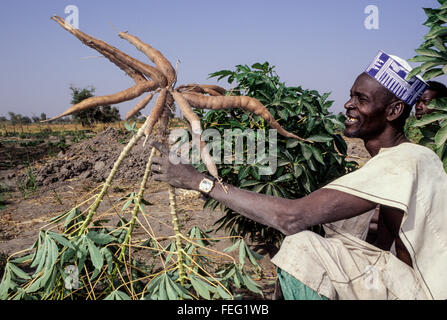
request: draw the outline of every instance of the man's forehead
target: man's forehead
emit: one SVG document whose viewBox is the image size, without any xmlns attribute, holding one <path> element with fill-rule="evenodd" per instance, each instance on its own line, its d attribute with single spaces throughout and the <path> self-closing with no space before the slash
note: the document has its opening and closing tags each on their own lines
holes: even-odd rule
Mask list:
<svg viewBox="0 0 447 320">
<path fill-rule="evenodd" d="M 356 79 L 351 89 L 351 91 L 357 92 L 365 94 L 373 94 L 377 92 L 377 90 L 385 89 L 375 80 L 367 74 L 365 73 L 361 73 Z"/>
</svg>

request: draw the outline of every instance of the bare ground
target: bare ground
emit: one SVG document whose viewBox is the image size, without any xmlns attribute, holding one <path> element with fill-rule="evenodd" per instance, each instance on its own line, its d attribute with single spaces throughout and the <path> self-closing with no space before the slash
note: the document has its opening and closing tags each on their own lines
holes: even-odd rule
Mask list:
<svg viewBox="0 0 447 320">
<path fill-rule="evenodd" d="M 23 188 L 27 176 L 26 167 L 18 164 L 12 168 L 0 168 L 0 182 L 4 190 L 3 195 L 6 200 L 6 205 L 0 212 L 0 253 L 11 254 L 28 248 L 36 241 L 39 230 L 47 225 L 50 219 L 76 206 L 96 193 L 97 189 L 105 179 L 128 138 L 125 134 L 110 128 L 94 137 L 71 146 L 64 152 L 60 152 L 56 157 L 50 158 L 45 157 L 45 152 L 37 147 L 22 150 L 15 147 L 12 159 L 18 159 L 26 151 L 27 157 L 34 157 L 35 163 L 33 173 L 36 188 L 34 192 Z M 98 218 L 108 218 L 111 225 L 119 219 L 122 202 L 118 199 L 131 192 L 137 192 L 149 151 L 140 141 L 122 165 L 108 195 L 100 205 Z M 135 231 L 135 237 L 143 237 L 150 227 L 156 235 L 172 235 L 171 218 L 169 211 L 168 190 L 166 185 L 156 182 L 150 181 L 143 197 L 152 204 L 144 217 L 138 217 L 143 221 L 142 226 Z M 194 226 L 198 226 L 203 230 L 213 229 L 213 223 L 223 215 L 220 211 L 209 212 L 203 210 L 204 199 L 197 193 L 177 189 L 181 228 L 187 230 Z M 264 299 L 271 299 L 274 289 L 275 269 L 267 253 L 260 262 L 263 269 L 263 276 L 258 281 L 262 288 Z M 363 164 L 369 157 L 360 139 L 348 139 L 348 153 L 354 161 Z M 231 245 L 231 241 L 227 239 L 222 231 L 210 233 L 211 237 L 224 238 L 215 245 L 215 249 L 220 251 Z M 5 157 L 6 147 L 0 143 L 1 154 Z M 262 254 L 262 244 L 253 243 Z M 261 296 L 251 295 L 251 299 L 261 299 Z"/>
</svg>

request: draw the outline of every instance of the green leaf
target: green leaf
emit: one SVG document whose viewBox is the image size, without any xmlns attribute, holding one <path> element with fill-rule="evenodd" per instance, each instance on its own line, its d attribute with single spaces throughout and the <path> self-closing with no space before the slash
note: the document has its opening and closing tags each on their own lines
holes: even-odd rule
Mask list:
<svg viewBox="0 0 447 320">
<path fill-rule="evenodd" d="M 312 135 L 306 139 L 314 142 L 325 142 L 332 141 L 333 139 L 333 137 L 329 135 L 321 133 L 320 134 Z"/>
<path fill-rule="evenodd" d="M 242 266 L 244 265 L 245 261 L 246 253 L 245 248 L 245 244 L 243 240 L 240 240 L 239 249 L 239 261 Z"/>
<path fill-rule="evenodd" d="M 239 240 L 235 242 L 232 246 L 228 247 L 223 250 L 225 252 L 231 252 L 235 250 L 239 247 L 240 243 L 240 240 Z"/>
<path fill-rule="evenodd" d="M 119 290 L 116 290 L 112 292 L 103 300 L 131 300 L 131 298 L 125 293 Z"/>
<path fill-rule="evenodd" d="M 296 139 L 288 139 L 286 143 L 286 148 L 292 148 L 296 147 L 299 143 L 300 142 Z"/>
<path fill-rule="evenodd" d="M 429 109 L 433 109 L 443 111 L 447 111 L 447 97 L 442 97 L 444 98 L 439 98 L 431 100 L 427 106 Z"/>
<path fill-rule="evenodd" d="M 440 147 L 445 144 L 445 143 L 447 139 L 447 126 L 445 123 L 444 125 L 436 134 L 434 139 L 437 147 Z"/>
<path fill-rule="evenodd" d="M 110 274 L 112 273 L 113 269 L 113 256 L 111 252 L 107 247 L 104 247 L 100 249 L 100 254 L 105 258 L 107 265 L 107 273 Z"/>
<path fill-rule="evenodd" d="M 279 108 L 278 113 L 283 120 L 287 121 L 289 117 L 289 113 L 288 113 L 287 109 L 280 109 Z"/>
<path fill-rule="evenodd" d="M 415 68 L 407 75 L 406 79 L 408 80 L 415 76 L 419 75 L 421 72 L 421 66 L 419 66 Z"/>
<path fill-rule="evenodd" d="M 34 254 L 30 254 L 11 260 L 12 263 L 19 264 L 23 263 L 32 259 L 33 255 Z"/>
<path fill-rule="evenodd" d="M 244 180 L 240 185 L 240 186 L 238 187 L 243 188 L 256 185 L 260 183 L 258 180 Z"/>
<path fill-rule="evenodd" d="M 416 127 L 420 127 L 436 121 L 447 119 L 447 114 L 440 113 L 436 112 L 432 113 L 423 115 L 421 119 L 414 122 L 414 126 Z"/>
<path fill-rule="evenodd" d="M 5 272 L 3 276 L 2 280 L 0 284 L 0 300 L 6 300 L 8 297 L 8 292 L 12 285 L 12 280 L 10 271 L 5 266 Z"/>
<path fill-rule="evenodd" d="M 240 166 L 238 174 L 238 180 L 241 181 L 247 177 L 247 176 L 250 172 L 251 166 Z"/>
<path fill-rule="evenodd" d="M 81 212 L 80 212 L 79 208 L 75 207 L 77 208 L 73 208 L 69 213 L 64 222 L 64 228 L 68 228 L 67 227 L 74 218 L 78 216 Z"/>
<path fill-rule="evenodd" d="M 260 184 L 255 186 L 251 189 L 251 191 L 259 193 L 266 187 L 266 186 L 265 182 L 264 184 Z"/>
<path fill-rule="evenodd" d="M 429 80 L 436 77 L 441 75 L 444 74 L 443 70 L 439 68 L 434 68 L 436 69 L 432 69 L 424 73 L 423 78 L 425 80 Z"/>
<path fill-rule="evenodd" d="M 33 268 L 39 265 L 42 259 L 45 257 L 46 253 L 45 234 L 43 231 L 41 231 L 38 238 L 36 252 L 33 259 L 31 266 Z"/>
<path fill-rule="evenodd" d="M 325 165 L 325 164 L 322 153 L 317 147 L 313 147 L 312 145 L 312 151 L 315 159 L 322 164 Z"/>
<path fill-rule="evenodd" d="M 58 257 L 59 253 L 58 247 L 56 243 L 53 239 L 49 239 L 49 247 L 47 260 L 45 264 L 45 272 L 47 272 L 52 269 L 55 264 Z"/>
<path fill-rule="evenodd" d="M 244 274 L 242 275 L 245 281 L 244 282 L 245 287 L 251 291 L 260 294 L 262 294 L 262 292 L 259 288 L 257 284 L 252 280 L 250 276 Z"/>
<path fill-rule="evenodd" d="M 302 174 L 303 170 L 302 166 L 298 163 L 294 163 L 293 167 L 294 169 L 294 177 L 297 178 Z"/>
<path fill-rule="evenodd" d="M 32 277 L 23 271 L 18 267 L 12 263 L 8 262 L 7 267 L 9 267 L 10 271 L 14 273 L 16 276 L 22 279 L 28 280 L 32 279 L 30 278 Z"/>
<path fill-rule="evenodd" d="M 164 280 L 165 282 L 165 284 L 166 292 L 169 300 L 178 300 L 178 296 L 176 291 L 174 288 L 175 284 L 170 278 L 167 274 Z"/>
<path fill-rule="evenodd" d="M 281 176 L 274 180 L 275 183 L 277 183 L 289 181 L 293 180 L 293 175 L 290 173 L 286 173 L 288 174 L 285 174 Z"/>
<path fill-rule="evenodd" d="M 68 248 L 75 249 L 72 243 L 67 239 L 63 236 L 63 235 L 52 232 L 48 232 L 48 236 L 49 236 L 63 246 Z"/>
<path fill-rule="evenodd" d="M 304 143 L 300 143 L 301 147 L 302 153 L 305 159 L 307 160 L 311 158 L 313 154 L 312 149 L 310 146 Z"/>
<path fill-rule="evenodd" d="M 217 288 L 217 292 L 220 296 L 221 297 L 224 299 L 231 300 L 232 298 L 232 296 L 228 294 L 226 290 L 225 290 L 219 285 Z"/>
<path fill-rule="evenodd" d="M 132 192 L 129 197 L 129 198 L 125 204 L 123 206 L 121 210 L 121 211 L 125 211 L 129 205 L 133 202 L 134 198 L 134 193 Z"/>
<path fill-rule="evenodd" d="M 420 55 L 431 57 L 443 58 L 443 55 L 437 51 L 436 50 L 428 49 L 418 49 L 414 50 Z"/>
<path fill-rule="evenodd" d="M 438 61 L 438 58 L 431 57 L 427 56 L 422 56 L 418 55 L 408 60 L 410 62 L 423 62 L 434 61 Z M 406 77 L 408 78 L 419 73 L 420 72 L 420 69 L 416 69 L 421 67 L 417 67 L 412 70 L 409 76 Z M 415 72 L 415 69 L 419 70 L 418 72 Z"/>
<path fill-rule="evenodd" d="M 423 72 L 436 66 L 440 64 L 439 63 L 438 61 L 430 61 L 423 63 L 421 66 L 420 71 Z"/>
<path fill-rule="evenodd" d="M 96 269 L 100 270 L 102 268 L 103 264 L 103 257 L 100 251 L 96 246 L 93 241 L 91 241 L 88 237 L 87 240 L 88 248 L 90 256 L 90 257 L 95 268 Z"/>
<path fill-rule="evenodd" d="M 33 277 L 37 276 L 45 265 L 47 258 L 47 252 L 49 252 L 50 248 L 50 239 L 49 237 L 45 237 L 43 242 L 42 245 L 42 252 L 40 253 L 40 257 L 38 264 L 35 272 L 33 276 Z"/>
<path fill-rule="evenodd" d="M 198 294 L 199 295 L 208 300 L 212 299 L 211 298 L 210 293 L 207 287 L 201 282 L 204 282 L 200 279 L 196 279 L 195 276 L 190 275 L 189 279 L 194 289 Z"/>
<path fill-rule="evenodd" d="M 117 240 L 114 236 L 107 234 L 103 233 L 99 233 L 95 231 L 89 231 L 89 234 L 88 232 L 87 237 L 97 244 L 102 245 L 106 245 Z"/>
</svg>

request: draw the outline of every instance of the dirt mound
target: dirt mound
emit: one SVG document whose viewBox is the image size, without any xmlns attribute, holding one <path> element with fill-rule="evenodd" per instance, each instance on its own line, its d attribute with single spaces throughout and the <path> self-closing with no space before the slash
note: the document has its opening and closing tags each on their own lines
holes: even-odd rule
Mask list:
<svg viewBox="0 0 447 320">
<path fill-rule="evenodd" d="M 91 179 L 96 182 L 101 182 L 105 180 L 122 150 L 131 137 L 130 132 L 120 131 L 110 127 L 92 138 L 72 145 L 64 152 L 59 153 L 56 157 L 52 159 L 39 169 L 36 176 L 36 182 L 38 186 L 42 185 L 46 186 L 53 183 L 70 179 Z M 137 145 L 133 148 L 118 170 L 115 178 L 121 178 L 133 181 L 142 178 L 145 166 L 150 153 L 149 147 L 143 148 L 143 139 L 141 139 Z"/>
</svg>

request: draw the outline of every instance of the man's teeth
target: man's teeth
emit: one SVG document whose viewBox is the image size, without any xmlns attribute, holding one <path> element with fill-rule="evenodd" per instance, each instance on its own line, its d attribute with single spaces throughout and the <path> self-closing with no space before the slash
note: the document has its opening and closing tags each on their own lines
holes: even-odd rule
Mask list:
<svg viewBox="0 0 447 320">
<path fill-rule="evenodd" d="M 349 117 L 347 117 L 348 122 L 354 122 L 359 121 L 357 119 Z"/>
</svg>

